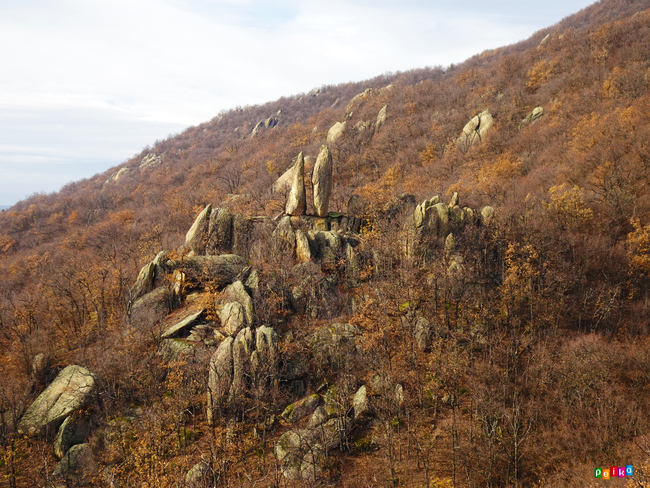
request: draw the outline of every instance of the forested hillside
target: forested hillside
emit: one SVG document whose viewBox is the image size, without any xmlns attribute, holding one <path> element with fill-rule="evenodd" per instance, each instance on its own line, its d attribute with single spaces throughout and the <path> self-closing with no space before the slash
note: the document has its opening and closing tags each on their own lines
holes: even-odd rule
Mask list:
<svg viewBox="0 0 650 488">
<path fill-rule="evenodd" d="M 0 454 L 1 486 L 464 486 L 595 486 L 594 468 L 634 465 L 633 480 L 608 480 L 614 486 L 650 485 L 650 187 L 650 0 L 603 0 L 518 44 L 480 53 L 461 64 L 384 75 L 364 82 L 324 87 L 261 105 L 227 110 L 208 122 L 151 145 L 120 166 L 49 195 L 35 195 L 0 213 Z M 60 378 L 67 378 L 65 393 L 52 393 Z M 74 470 L 73 452 L 86 460 Z M 72 402 L 70 390 L 85 392 Z"/>
</svg>

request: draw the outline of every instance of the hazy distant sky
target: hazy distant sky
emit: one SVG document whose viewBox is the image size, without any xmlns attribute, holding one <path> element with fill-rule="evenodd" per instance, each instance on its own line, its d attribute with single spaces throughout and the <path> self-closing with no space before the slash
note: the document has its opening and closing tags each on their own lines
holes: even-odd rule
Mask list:
<svg viewBox="0 0 650 488">
<path fill-rule="evenodd" d="M 364 0 L 359 1 L 239 0 L 0 0 L 0 205 L 11 204 L 35 192 L 53 192 L 69 181 L 88 177 L 124 161 L 155 141 L 210 119 L 225 108 L 262 103 L 329 84 L 364 80 L 386 72 L 461 62 L 476 53 L 519 41 L 590 4 L 591 0 L 504 1 Z"/>
</svg>

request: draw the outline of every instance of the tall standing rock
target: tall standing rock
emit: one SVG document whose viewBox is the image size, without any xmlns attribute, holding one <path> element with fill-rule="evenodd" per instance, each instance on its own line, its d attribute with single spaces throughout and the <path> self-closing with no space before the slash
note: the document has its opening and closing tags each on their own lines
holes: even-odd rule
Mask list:
<svg viewBox="0 0 650 488">
<path fill-rule="evenodd" d="M 209 203 L 205 208 L 196 218 L 193 224 L 186 235 L 185 245 L 197 254 L 202 254 L 205 249 L 207 234 L 212 207 Z"/>
<path fill-rule="evenodd" d="M 285 208 L 285 212 L 286 214 L 295 216 L 304 214 L 306 210 L 306 195 L 304 179 L 304 156 L 301 151 L 294 166 L 292 184 Z"/>
<path fill-rule="evenodd" d="M 314 207 L 316 215 L 320 217 L 326 217 L 328 212 L 328 205 L 332 187 L 332 157 L 328 148 L 326 145 L 322 145 L 316 162 L 314 167 L 312 179 L 313 183 L 313 189 Z"/>
</svg>

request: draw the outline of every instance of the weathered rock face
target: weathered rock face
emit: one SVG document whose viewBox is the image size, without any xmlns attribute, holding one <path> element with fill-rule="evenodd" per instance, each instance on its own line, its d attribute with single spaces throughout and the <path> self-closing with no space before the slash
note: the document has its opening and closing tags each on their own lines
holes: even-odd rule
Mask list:
<svg viewBox="0 0 650 488">
<path fill-rule="evenodd" d="M 168 314 L 173 298 L 169 291 L 166 287 L 160 287 L 140 297 L 132 304 L 130 312 L 130 323 L 139 328 L 150 328 L 160 321 Z"/>
<path fill-rule="evenodd" d="M 156 266 L 153 261 L 144 265 L 141 269 L 135 283 L 130 291 L 131 300 L 136 300 L 153 289 L 156 272 Z"/>
<path fill-rule="evenodd" d="M 538 106 L 529 114 L 523 119 L 519 127 L 522 128 L 525 126 L 532 125 L 541 119 L 544 115 L 544 110 L 542 106 Z"/>
<path fill-rule="evenodd" d="M 229 302 L 224 305 L 219 314 L 220 321 L 223 328 L 226 333 L 234 337 L 242 328 L 244 328 L 247 322 L 246 314 L 244 308 L 240 302 Z"/>
<path fill-rule="evenodd" d="M 354 418 L 347 415 L 349 408 L 347 391 L 340 395 L 339 386 L 334 386 L 322 398 L 324 405 L 314 409 L 305 428 L 286 431 L 276 443 L 275 450 L 276 457 L 280 463 L 283 474 L 286 478 L 305 481 L 311 483 L 317 480 L 321 474 L 327 459 L 328 452 L 342 444 L 351 431 L 354 425 Z M 310 411 L 322 400 L 317 395 L 313 395 L 298 402 L 287 408 L 289 418 L 296 409 L 301 409 L 301 415 L 305 413 L 307 406 Z M 336 400 L 330 403 L 329 399 Z"/>
<path fill-rule="evenodd" d="M 319 153 L 317 160 L 315 164 L 312 178 L 314 189 L 314 209 L 317 216 L 322 217 L 327 217 L 329 200 L 332 188 L 332 157 L 327 146 L 323 145 Z"/>
<path fill-rule="evenodd" d="M 373 91 L 372 88 L 369 88 L 354 96 L 350 101 L 346 107 L 346 112 L 354 109 L 358 106 L 364 101 L 370 97 Z"/>
<path fill-rule="evenodd" d="M 301 151 L 294 166 L 293 173 L 293 178 L 290 192 L 286 202 L 285 211 L 286 214 L 295 216 L 304 214 L 306 210 L 306 195 L 304 177 L 304 156 Z"/>
<path fill-rule="evenodd" d="M 162 164 L 163 160 L 161 155 L 158 155 L 154 153 L 150 153 L 143 157 L 139 166 L 140 170 L 144 170 L 152 168 Z"/>
<path fill-rule="evenodd" d="M 20 422 L 19 430 L 24 433 L 32 435 L 51 432 L 58 428 L 63 421 L 68 415 L 84 406 L 94 391 L 95 384 L 93 375 L 86 368 L 75 365 L 70 365 L 63 369 L 56 378 L 31 405 Z"/>
<path fill-rule="evenodd" d="M 131 171 L 128 167 L 124 167 L 119 170 L 111 175 L 106 181 L 106 185 L 107 184 L 118 181 L 121 178 L 126 175 Z"/>
<path fill-rule="evenodd" d="M 468 150 L 471 146 L 481 142 L 493 124 L 493 118 L 488 110 L 485 110 L 478 115 L 472 118 L 465 126 L 461 134 L 457 140 L 457 146 L 462 150 Z"/>
<path fill-rule="evenodd" d="M 245 313 L 246 324 L 253 325 L 254 321 L 254 313 L 252 300 L 241 281 L 238 280 L 225 288 L 222 293 L 222 299 L 224 303 L 238 302 L 241 305 Z"/>
<path fill-rule="evenodd" d="M 327 144 L 332 144 L 336 142 L 343 134 L 346 128 L 347 122 L 336 122 L 329 130 L 327 136 Z"/>
<path fill-rule="evenodd" d="M 70 448 L 75 445 L 83 443 L 90 433 L 90 424 L 87 417 L 74 412 L 64 420 L 59 429 L 54 444 L 54 451 L 57 457 L 63 458 Z"/>
<path fill-rule="evenodd" d="M 259 388 L 271 385 L 276 381 L 278 356 L 277 349 L 277 337 L 273 329 L 269 327 L 263 326 L 254 331 L 249 327 L 240 330 L 235 338 L 229 337 L 224 340 L 214 354 L 210 363 L 208 383 L 208 419 L 211 423 L 217 409 L 221 409 L 231 402 L 236 402 L 246 396 L 251 386 Z"/>
<path fill-rule="evenodd" d="M 385 122 L 387 118 L 387 109 L 388 105 L 385 105 L 379 112 L 376 120 L 375 127 L 375 131 L 377 132 Z"/>
<path fill-rule="evenodd" d="M 354 325 L 334 323 L 318 330 L 311 338 L 310 343 L 313 355 L 318 359 L 318 363 L 324 366 L 328 365 L 333 368 L 346 368 L 349 364 L 354 362 L 357 358 L 356 340 L 362 333 L 360 329 Z"/>
<path fill-rule="evenodd" d="M 281 416 L 287 421 L 291 423 L 296 423 L 312 414 L 318 406 L 320 402 L 320 395 L 316 394 L 313 394 L 293 403 L 286 407 Z"/>
<path fill-rule="evenodd" d="M 215 287 L 220 288 L 224 287 L 232 283 L 238 279 L 245 279 L 246 272 L 249 268 L 248 261 L 242 257 L 234 254 L 223 254 L 216 256 L 194 256 L 184 258 L 183 263 L 177 263 L 176 266 L 183 265 L 186 270 L 192 270 L 202 273 L 204 277 L 210 281 Z"/>
<path fill-rule="evenodd" d="M 97 467 L 91 448 L 88 444 L 79 444 L 71 447 L 54 469 L 53 476 L 59 478 L 65 478 L 71 481 L 73 486 L 87 486 L 91 476 Z"/>
<path fill-rule="evenodd" d="M 199 213 L 190 229 L 189 230 L 186 235 L 185 246 L 197 254 L 201 254 L 205 251 L 207 232 L 209 225 L 210 217 L 212 209 L 212 205 L 207 205 L 204 210 Z"/>
<path fill-rule="evenodd" d="M 178 315 L 172 316 L 173 320 L 166 320 L 167 323 L 163 323 L 163 332 L 160 337 L 163 339 L 171 338 L 182 334 L 188 335 L 190 329 L 206 310 L 203 307 L 195 306 L 181 311 Z"/>
<path fill-rule="evenodd" d="M 432 239 L 438 239 L 442 244 L 452 234 L 462 231 L 466 225 L 489 224 L 491 216 L 494 211 L 491 207 L 485 207 L 481 212 L 475 210 L 468 207 L 461 208 L 459 193 L 454 193 L 448 205 L 442 202 L 438 195 L 416 206 L 412 216 L 406 220 L 405 227 L 404 251 L 407 256 L 412 256 L 426 254 L 431 250 Z M 484 209 L 487 215 L 481 216 Z M 450 244 L 453 249 L 453 243 Z"/>
<path fill-rule="evenodd" d="M 228 209 L 216 208 L 211 211 L 207 232 L 207 239 L 206 254 L 213 255 L 225 254 L 231 252 L 232 242 L 232 223 L 233 217 L 231 213 Z"/>
</svg>

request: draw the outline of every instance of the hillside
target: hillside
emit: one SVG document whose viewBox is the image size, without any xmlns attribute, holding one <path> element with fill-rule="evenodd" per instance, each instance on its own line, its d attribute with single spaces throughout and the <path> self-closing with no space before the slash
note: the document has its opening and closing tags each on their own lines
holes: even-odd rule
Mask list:
<svg viewBox="0 0 650 488">
<path fill-rule="evenodd" d="M 603 0 L 517 44 L 478 54 L 461 64 L 385 74 L 368 81 L 320 88 L 255 107 L 238 107 L 154 144 L 119 166 L 48 195 L 35 195 L 0 213 L 0 469 L 9 486 L 591 486 L 595 467 L 634 465 L 635 474 L 628 486 L 648 486 L 650 445 L 650 281 L 650 42 L 650 0 Z M 88 460 L 77 473 L 53 466 L 74 454 Z"/>
</svg>

